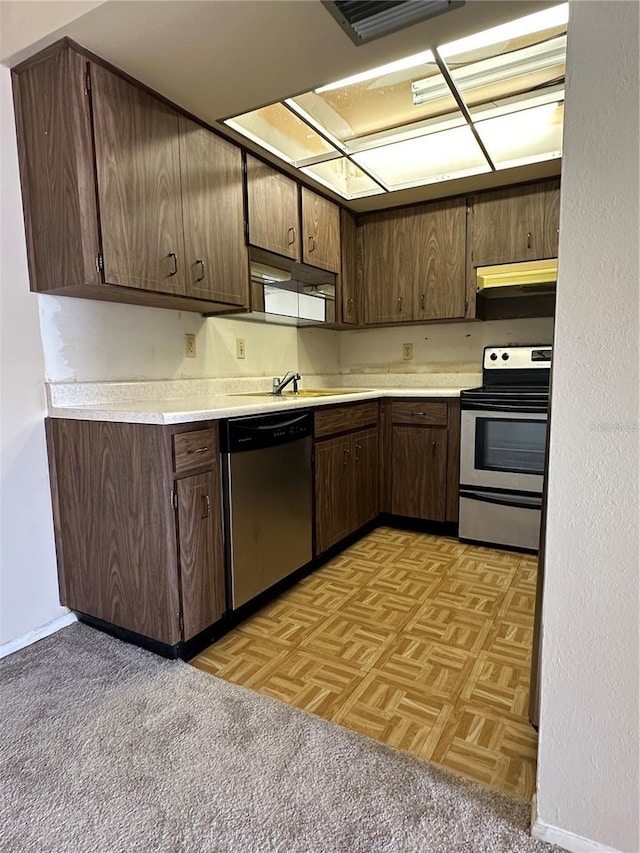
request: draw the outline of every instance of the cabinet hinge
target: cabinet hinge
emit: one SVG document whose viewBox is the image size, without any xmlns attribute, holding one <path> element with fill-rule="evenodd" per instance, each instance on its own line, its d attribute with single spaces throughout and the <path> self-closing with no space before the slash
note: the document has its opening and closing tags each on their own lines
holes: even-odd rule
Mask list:
<svg viewBox="0 0 640 853">
<path fill-rule="evenodd" d="M 86 71 L 85 80 L 85 95 L 90 95 L 91 91 L 91 80 L 89 70 Z"/>
<path fill-rule="evenodd" d="M 172 490 L 171 493 L 171 503 L 172 507 L 176 510 L 178 509 L 178 496 L 176 491 Z"/>
<path fill-rule="evenodd" d="M 96 254 L 95 264 L 97 272 L 100 273 L 104 272 L 104 263 L 102 254 L 98 254 L 97 256 Z"/>
<path fill-rule="evenodd" d="M 183 615 L 180 611 L 177 615 L 178 616 L 178 620 L 179 630 L 181 634 L 184 632 L 184 622 Z"/>
</svg>

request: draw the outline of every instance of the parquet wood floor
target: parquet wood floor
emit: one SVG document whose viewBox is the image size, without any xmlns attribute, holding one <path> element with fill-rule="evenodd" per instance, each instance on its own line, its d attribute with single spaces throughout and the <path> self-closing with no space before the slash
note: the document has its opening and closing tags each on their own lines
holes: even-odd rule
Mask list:
<svg viewBox="0 0 640 853">
<path fill-rule="evenodd" d="M 192 661 L 194 666 L 313 713 L 513 795 L 529 799 L 534 791 L 538 739 L 527 718 L 537 560 L 533 556 L 462 544 L 458 540 L 380 527 L 259 611 Z"/>
</svg>

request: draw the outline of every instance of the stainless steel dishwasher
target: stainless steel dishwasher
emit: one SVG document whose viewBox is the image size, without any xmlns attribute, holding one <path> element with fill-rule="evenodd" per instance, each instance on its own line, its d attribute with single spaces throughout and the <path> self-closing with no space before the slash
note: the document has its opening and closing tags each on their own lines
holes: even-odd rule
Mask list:
<svg viewBox="0 0 640 853">
<path fill-rule="evenodd" d="M 236 609 L 310 561 L 312 556 L 312 413 L 306 412 L 301 414 L 290 412 L 228 419 L 221 433 L 226 551 L 230 582 L 230 607 Z"/>
</svg>

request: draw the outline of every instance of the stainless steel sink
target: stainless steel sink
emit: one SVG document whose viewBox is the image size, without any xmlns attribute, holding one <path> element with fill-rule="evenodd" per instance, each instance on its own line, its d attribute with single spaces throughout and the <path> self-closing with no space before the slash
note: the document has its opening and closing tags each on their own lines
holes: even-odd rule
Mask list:
<svg viewBox="0 0 640 853">
<path fill-rule="evenodd" d="M 243 394 L 232 394 L 228 396 L 273 397 L 278 397 L 288 399 L 298 397 L 302 398 L 309 397 L 308 398 L 329 396 L 354 394 L 359 393 L 366 389 L 301 389 L 297 392 L 289 391 L 284 391 L 280 394 L 276 395 L 272 392 L 247 392 Z"/>
</svg>

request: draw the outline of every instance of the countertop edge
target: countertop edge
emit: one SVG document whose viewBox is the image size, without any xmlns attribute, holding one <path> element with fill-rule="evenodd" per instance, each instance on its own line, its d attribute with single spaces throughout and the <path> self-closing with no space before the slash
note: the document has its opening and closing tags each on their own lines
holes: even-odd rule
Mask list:
<svg viewBox="0 0 640 853">
<path fill-rule="evenodd" d="M 120 403 L 103 404 L 78 407 L 49 407 L 48 417 L 59 419 L 92 420 L 97 421 L 170 425 L 270 413 L 280 411 L 314 408 L 389 398 L 458 398 L 462 388 L 428 388 L 390 388 L 355 391 L 344 394 L 329 395 L 322 397 L 307 397 L 294 399 L 290 397 L 272 397 L 256 399 L 250 395 L 235 394 L 214 397 L 210 401 L 182 399 L 178 400 L 144 401 L 137 403 L 127 402 L 125 407 Z"/>
</svg>

